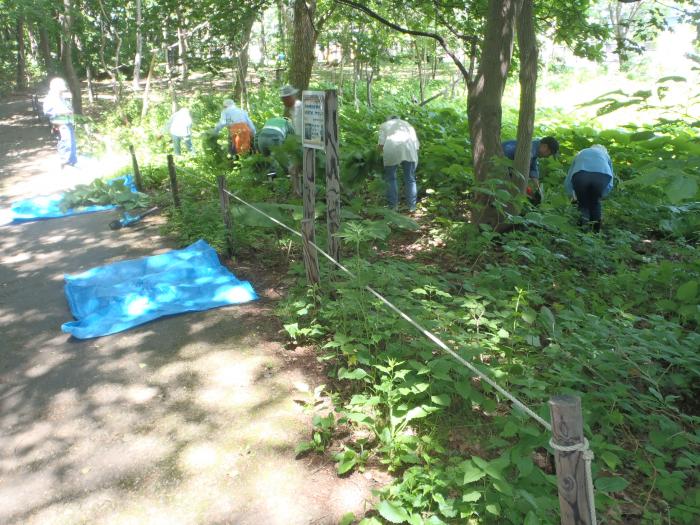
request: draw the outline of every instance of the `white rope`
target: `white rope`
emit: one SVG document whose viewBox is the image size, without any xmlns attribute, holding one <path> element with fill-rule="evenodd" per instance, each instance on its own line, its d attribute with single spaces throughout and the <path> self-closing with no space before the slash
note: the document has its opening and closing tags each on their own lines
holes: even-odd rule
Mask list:
<svg viewBox="0 0 700 525">
<path fill-rule="evenodd" d="M 594 495 L 594 490 L 591 465 L 594 458 L 594 453 L 589 447 L 589 441 L 583 436 L 583 442 L 568 446 L 555 444 L 553 437 L 548 441 L 551 448 L 557 451 L 566 453 L 575 452 L 581 452 L 584 462 L 585 471 L 587 496 L 590 516 L 592 525 L 597 525 Z"/>
<path fill-rule="evenodd" d="M 434 343 L 511 401 L 511 403 L 541 424 L 546 430 L 551 432 L 551 425 L 512 394 L 499 385 L 492 379 L 479 370 L 471 363 L 466 360 L 435 335 L 423 327 L 374 289 L 367 285 L 365 289 L 377 298 L 389 308 L 412 325 Z M 293 234 L 302 237 L 301 233 L 298 232 L 227 190 L 223 190 L 230 196 L 281 226 Z M 351 277 L 356 278 L 354 274 L 313 242 L 308 243 L 331 262 Z"/>
</svg>

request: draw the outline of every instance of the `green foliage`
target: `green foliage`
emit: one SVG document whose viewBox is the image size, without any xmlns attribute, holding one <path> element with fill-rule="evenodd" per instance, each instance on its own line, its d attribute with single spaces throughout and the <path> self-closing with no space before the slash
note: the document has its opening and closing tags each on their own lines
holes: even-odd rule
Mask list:
<svg viewBox="0 0 700 525">
<path fill-rule="evenodd" d="M 79 185 L 70 191 L 66 192 L 60 204 L 61 208 L 65 210 L 95 205 L 116 205 L 128 210 L 140 207 L 147 207 L 150 201 L 147 194 L 136 192 L 132 192 L 130 188 L 126 186 L 122 179 L 109 181 L 97 179 L 88 185 Z"/>
</svg>

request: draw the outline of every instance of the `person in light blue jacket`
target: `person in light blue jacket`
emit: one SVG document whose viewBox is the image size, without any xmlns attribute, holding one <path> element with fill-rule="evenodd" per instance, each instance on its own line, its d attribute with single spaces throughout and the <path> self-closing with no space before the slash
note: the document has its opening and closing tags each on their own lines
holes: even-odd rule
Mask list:
<svg viewBox="0 0 700 525">
<path fill-rule="evenodd" d="M 601 145 L 594 145 L 580 151 L 576 156 L 568 172 L 564 183 L 566 193 L 577 200 L 579 210 L 581 214 L 581 223 L 585 225 L 590 223 L 596 233 L 600 231 L 601 226 L 602 210 L 601 200 L 609 194 L 613 187 L 614 174 L 611 160 L 605 147 Z"/>
</svg>

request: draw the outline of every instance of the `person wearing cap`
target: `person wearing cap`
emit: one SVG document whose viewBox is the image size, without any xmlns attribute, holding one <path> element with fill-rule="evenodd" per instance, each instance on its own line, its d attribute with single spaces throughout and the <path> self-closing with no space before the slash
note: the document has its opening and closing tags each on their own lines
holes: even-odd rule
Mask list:
<svg viewBox="0 0 700 525">
<path fill-rule="evenodd" d="M 379 128 L 378 146 L 383 153 L 384 177 L 387 186 L 386 193 L 388 204 L 392 209 L 398 209 L 398 189 L 396 173 L 400 163 L 404 176 L 404 188 L 406 202 L 409 212 L 414 212 L 416 208 L 417 192 L 415 173 L 418 162 L 419 141 L 414 128 L 407 122 L 392 114 Z"/>
<path fill-rule="evenodd" d="M 237 107 L 232 99 L 225 99 L 223 104 L 224 108 L 216 125 L 213 131 L 214 136 L 218 134 L 222 128 L 227 127 L 229 131 L 229 152 L 233 155 L 248 153 L 250 150 L 256 133 L 256 129 L 247 112 L 241 108 Z"/>
<path fill-rule="evenodd" d="M 609 194 L 613 187 L 614 174 L 611 159 L 605 147 L 597 144 L 582 150 L 576 155 L 564 181 L 565 191 L 577 200 L 579 210 L 581 214 L 580 224 L 584 226 L 592 226 L 593 231 L 597 233 L 601 230 L 602 208 L 601 200 Z"/>
<path fill-rule="evenodd" d="M 291 85 L 286 85 L 280 89 L 280 97 L 284 106 L 284 117 L 288 118 L 291 121 L 295 131 L 295 134 L 301 136 L 302 128 L 302 103 L 298 98 L 299 90 Z"/>
<path fill-rule="evenodd" d="M 549 136 L 541 139 L 537 139 L 532 141 L 530 166 L 529 171 L 529 180 L 535 188 L 536 194 L 530 199 L 536 204 L 542 201 L 542 188 L 540 183 L 539 164 L 538 159 L 551 156 L 557 157 L 559 149 L 559 142 L 553 137 Z M 517 147 L 517 140 L 511 140 L 502 143 L 503 152 L 505 157 L 514 161 Z"/>
<path fill-rule="evenodd" d="M 58 130 L 60 137 L 57 148 L 63 166 L 67 165 L 75 166 L 77 162 L 77 148 L 72 105 L 70 92 L 63 78 L 57 77 L 50 81 L 49 91 L 43 102 L 43 112 L 48 117 L 51 124 L 54 128 Z"/>
<path fill-rule="evenodd" d="M 171 136 L 175 155 L 180 155 L 181 151 L 181 143 L 183 143 L 190 153 L 194 151 L 191 136 L 191 128 L 193 123 L 189 108 L 183 107 L 173 114 L 166 125 L 166 130 Z"/>
</svg>

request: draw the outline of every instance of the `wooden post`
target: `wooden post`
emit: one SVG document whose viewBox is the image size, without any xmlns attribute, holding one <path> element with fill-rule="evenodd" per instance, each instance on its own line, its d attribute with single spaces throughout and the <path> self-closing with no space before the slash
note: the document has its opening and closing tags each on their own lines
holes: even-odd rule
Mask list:
<svg viewBox="0 0 700 525">
<path fill-rule="evenodd" d="M 170 183 L 172 198 L 175 206 L 179 209 L 181 206 L 179 195 L 179 190 L 177 180 L 176 171 L 172 154 L 167 154 L 167 160 Z"/>
<path fill-rule="evenodd" d="M 595 516 L 591 514 L 588 489 L 590 470 L 586 468 L 583 450 L 561 451 L 557 447 L 574 448 L 582 447 L 584 442 L 583 427 L 583 422 L 580 398 L 576 396 L 554 396 L 549 401 L 552 429 L 555 461 L 562 525 L 591 525 L 596 523 Z"/>
<path fill-rule="evenodd" d="M 335 90 L 326 90 L 324 106 L 325 132 L 326 184 L 327 222 L 328 238 L 327 245 L 329 253 L 336 261 L 340 261 L 340 243 L 336 235 L 340 228 L 340 192 L 339 167 L 337 93 Z"/>
<path fill-rule="evenodd" d="M 137 190 L 140 192 L 142 192 L 144 188 L 142 179 L 140 171 L 136 157 L 133 145 L 129 145 L 129 150 L 131 155 L 133 171 L 134 178 Z"/>
<path fill-rule="evenodd" d="M 304 148 L 303 153 L 303 217 L 301 230 L 303 243 L 303 255 L 307 278 L 311 285 L 320 283 L 320 273 L 317 250 L 309 243 L 315 241 L 315 150 L 311 148 Z"/>
<path fill-rule="evenodd" d="M 217 178 L 217 182 L 220 196 L 220 200 L 222 212 L 226 233 L 225 232 L 226 244 L 226 254 L 230 257 L 234 254 L 233 232 L 233 228 L 230 210 L 230 205 L 229 196 L 227 192 L 225 176 L 219 175 Z"/>
</svg>

